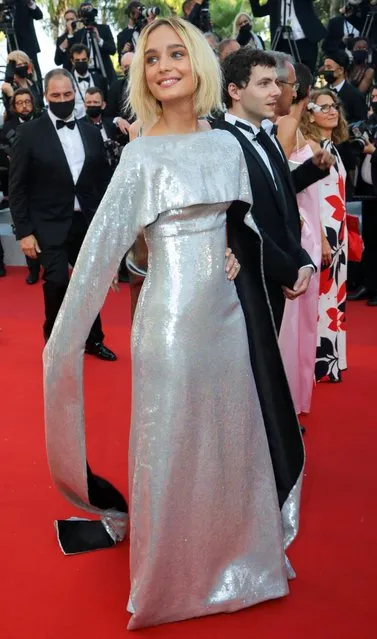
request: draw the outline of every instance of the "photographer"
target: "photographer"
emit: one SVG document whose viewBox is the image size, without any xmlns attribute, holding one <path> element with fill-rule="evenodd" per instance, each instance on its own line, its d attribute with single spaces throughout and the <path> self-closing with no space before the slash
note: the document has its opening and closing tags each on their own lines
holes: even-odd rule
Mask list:
<svg viewBox="0 0 377 639">
<path fill-rule="evenodd" d="M 89 49 L 83 44 L 74 44 L 69 53 L 75 90 L 75 105 L 74 114 L 77 119 L 82 119 L 85 115 L 85 96 L 88 89 L 92 87 L 99 87 L 106 98 L 107 94 L 107 87 L 106 80 L 95 70 L 89 68 Z"/>
<path fill-rule="evenodd" d="M 116 52 L 115 44 L 110 27 L 105 24 L 96 24 L 96 18 L 98 12 L 89 1 L 81 3 L 78 14 L 79 16 L 79 23 L 83 23 L 83 28 L 74 29 L 73 40 L 73 44 L 79 43 L 85 45 L 90 51 L 89 68 L 95 70 L 103 75 L 106 75 L 106 80 L 108 87 L 115 78 L 115 73 L 111 58 Z"/>
<path fill-rule="evenodd" d="M 122 135 L 118 140 L 118 130 L 111 117 L 104 117 L 104 113 L 106 106 L 104 95 L 100 88 L 96 87 L 90 87 L 85 94 L 85 99 L 86 121 L 95 126 L 99 129 L 104 143 L 107 160 L 112 174 L 119 162 L 121 152 L 127 141 Z"/>
<path fill-rule="evenodd" d="M 160 12 L 159 7 L 153 7 L 147 8 L 140 2 L 136 0 L 132 0 L 126 7 L 125 12 L 129 19 L 128 26 L 119 33 L 117 37 L 117 47 L 119 62 L 120 63 L 123 54 L 129 52 L 134 52 L 139 35 L 144 26 L 154 21 Z"/>
<path fill-rule="evenodd" d="M 1 173 L 1 188 L 4 195 L 4 199 L 0 206 L 0 209 L 8 208 L 9 204 L 8 194 L 9 192 L 9 159 L 11 156 L 12 147 L 15 141 L 18 127 L 24 123 L 32 120 L 38 116 L 35 107 L 34 97 L 31 91 L 27 88 L 19 88 L 14 93 L 11 99 L 11 116 L 5 123 L 1 132 L 1 149 L 0 153 Z M 33 285 L 39 280 L 40 264 L 38 259 L 34 260 L 26 258 L 29 273 L 26 279 L 26 284 Z"/>
<path fill-rule="evenodd" d="M 367 299 L 367 306 L 377 306 L 377 217 L 376 213 L 377 199 L 377 87 L 372 89 L 371 104 L 371 111 L 369 117 L 364 126 L 366 130 L 363 134 L 364 141 L 363 152 L 366 156 L 362 162 L 357 188 L 362 200 L 362 231 L 364 246 L 361 268 L 362 276 L 362 283 L 353 291 L 347 295 L 347 300 L 352 301 Z"/>
<path fill-rule="evenodd" d="M 63 15 L 65 23 L 65 32 L 57 38 L 54 61 L 57 66 L 61 66 L 70 72 L 71 69 L 71 63 L 69 53 L 70 48 L 73 44 L 74 30 L 77 23 L 77 15 L 76 11 L 72 9 L 68 9 Z"/>
<path fill-rule="evenodd" d="M 210 14 L 209 4 L 209 0 L 187 0 L 183 3 L 182 8 L 185 18 L 204 33 L 212 31 L 212 26 Z"/>
<path fill-rule="evenodd" d="M 30 58 L 33 64 L 40 92 L 43 92 L 41 72 L 39 66 L 37 54 L 41 51 L 39 45 L 35 32 L 34 21 L 43 19 L 43 13 L 33 0 L 15 0 L 11 3 L 14 7 L 14 26 L 16 42 L 16 47 L 10 47 L 8 42 L 8 51 L 14 48 L 24 51 Z"/>
<path fill-rule="evenodd" d="M 135 54 L 131 52 L 129 52 L 122 55 L 121 62 L 121 68 L 123 72 L 123 77 L 118 78 L 111 86 L 109 90 L 106 111 L 106 115 L 113 118 L 113 122 L 124 136 L 129 140 L 129 135 L 128 133 L 131 123 L 135 120 L 131 108 L 127 105 L 128 91 L 129 69 Z"/>
<path fill-rule="evenodd" d="M 7 118 L 11 117 L 11 100 L 15 91 L 19 88 L 28 88 L 33 94 L 36 112 L 40 112 L 43 107 L 43 98 L 40 92 L 36 74 L 31 59 L 22 51 L 13 51 L 7 55 L 7 63 L 5 75 L 5 81 L 2 85 L 1 89 L 3 102 Z"/>
</svg>

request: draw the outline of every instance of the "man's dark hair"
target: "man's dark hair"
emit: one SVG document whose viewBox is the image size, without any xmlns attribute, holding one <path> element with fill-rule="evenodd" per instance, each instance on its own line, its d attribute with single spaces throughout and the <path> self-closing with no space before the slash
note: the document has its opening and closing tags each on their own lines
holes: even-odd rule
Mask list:
<svg viewBox="0 0 377 639">
<path fill-rule="evenodd" d="M 293 104 L 296 104 L 307 98 L 314 81 L 313 75 L 311 73 L 309 68 L 304 64 L 296 62 L 294 65 L 296 76 L 296 80 L 299 85 L 297 92 L 297 97 L 293 100 Z"/>
<path fill-rule="evenodd" d="M 367 45 L 369 49 L 370 47 L 370 42 L 367 36 L 356 36 L 352 41 L 352 50 L 357 42 L 365 42 Z"/>
<path fill-rule="evenodd" d="M 11 100 L 11 110 L 16 113 L 16 107 L 15 105 L 17 96 L 26 95 L 31 99 L 33 110 L 35 109 L 35 102 L 34 97 L 30 89 L 26 88 L 18 88 L 13 94 Z"/>
<path fill-rule="evenodd" d="M 85 95 L 92 95 L 99 94 L 101 97 L 102 101 L 104 101 L 104 94 L 102 90 L 98 87 L 92 86 L 94 87 L 89 87 L 86 92 Z"/>
<path fill-rule="evenodd" d="M 228 92 L 228 87 L 231 82 L 239 88 L 245 88 L 249 82 L 252 72 L 253 67 L 260 66 L 270 68 L 276 68 L 276 62 L 272 55 L 264 51 L 252 49 L 248 47 L 244 47 L 226 57 L 222 64 L 224 87 L 224 101 L 227 108 L 232 107 L 232 99 Z"/>
<path fill-rule="evenodd" d="M 60 76 L 63 76 L 69 79 L 71 83 L 73 91 L 74 89 L 75 91 L 74 81 L 72 76 L 70 72 L 63 68 L 56 68 L 51 70 L 45 75 L 44 82 L 45 92 L 47 92 L 49 83 L 52 78 Z"/>
<path fill-rule="evenodd" d="M 75 52 L 79 54 L 83 52 L 84 50 L 89 60 L 90 56 L 90 52 L 87 46 L 81 43 L 75 43 L 69 50 L 69 55 L 70 59 L 72 59 Z"/>
<path fill-rule="evenodd" d="M 132 0 L 126 7 L 125 10 L 126 16 L 127 14 L 130 18 L 132 12 L 142 6 L 142 4 L 141 2 L 136 0 Z"/>
<path fill-rule="evenodd" d="M 73 13 L 77 18 L 77 11 L 75 9 L 71 8 L 67 9 L 64 13 L 63 15 L 64 19 L 65 17 L 68 13 Z"/>
</svg>

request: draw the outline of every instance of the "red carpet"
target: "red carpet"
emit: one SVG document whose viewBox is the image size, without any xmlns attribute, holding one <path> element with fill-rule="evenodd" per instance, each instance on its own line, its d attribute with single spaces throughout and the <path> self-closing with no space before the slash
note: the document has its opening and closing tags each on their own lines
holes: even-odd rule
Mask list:
<svg viewBox="0 0 377 639">
<path fill-rule="evenodd" d="M 298 576 L 291 584 L 291 596 L 230 615 L 216 616 L 137 632 L 139 637 L 242 639 L 371 639 L 375 636 L 377 616 L 375 599 L 377 570 L 376 448 L 377 310 L 360 303 L 349 304 L 349 369 L 340 385 L 322 384 L 316 388 L 311 416 L 302 421 L 306 426 L 307 461 L 300 534 L 289 554 Z M 0 635 L 3 639 L 120 639 L 127 634 L 125 609 L 128 593 L 128 543 L 115 549 L 72 558 L 64 557 L 57 546 L 53 526 L 53 519 L 82 514 L 66 503 L 51 484 L 45 456 L 44 443 L 41 364 L 43 307 L 41 284 L 31 287 L 24 284 L 25 270 L 15 268 L 0 282 L 1 426 L 0 468 L 1 472 L 1 584 Z M 130 400 L 129 321 L 128 287 L 123 284 L 120 295 L 109 294 L 103 316 L 107 344 L 119 354 L 119 362 L 107 363 L 88 357 L 86 362 L 87 422 L 90 461 L 96 471 L 113 480 L 120 489 L 126 489 L 127 438 Z"/>
</svg>

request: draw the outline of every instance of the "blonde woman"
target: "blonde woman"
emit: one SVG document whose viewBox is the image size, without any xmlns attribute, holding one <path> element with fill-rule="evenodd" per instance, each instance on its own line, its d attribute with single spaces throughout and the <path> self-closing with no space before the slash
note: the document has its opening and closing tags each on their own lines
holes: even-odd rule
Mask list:
<svg viewBox="0 0 377 639">
<path fill-rule="evenodd" d="M 235 287 L 223 271 L 226 242 L 226 210 L 233 199 L 245 202 L 246 223 L 253 225 L 247 213 L 251 198 L 247 171 L 239 143 L 228 132 L 208 130 L 200 118 L 221 104 L 221 79 L 217 60 L 201 33 L 189 23 L 176 18 L 163 18 L 146 27 L 140 36 L 130 74 L 130 101 L 143 127 L 143 135 L 126 146 L 119 165 L 88 232 L 59 315 L 44 353 L 45 379 L 45 408 L 48 456 L 53 478 L 68 498 L 95 513 L 87 485 L 83 400 L 82 359 L 87 331 L 102 304 L 120 260 L 144 228 L 149 254 L 148 272 L 135 313 L 132 334 L 132 412 L 129 455 L 131 593 L 127 607 L 132 616 L 128 628 L 132 629 L 222 612 L 230 612 L 288 593 L 282 527 L 274 476 L 258 397 L 249 358 L 245 322 Z M 106 529 L 114 540 L 121 538 L 125 523 L 124 513 L 108 510 L 103 513 Z"/>
<path fill-rule="evenodd" d="M 265 46 L 263 41 L 261 37 L 252 31 L 252 18 L 247 13 L 241 12 L 235 18 L 233 22 L 233 28 L 232 37 L 242 46 L 248 45 L 255 49 L 264 50 Z"/>
<path fill-rule="evenodd" d="M 40 112 L 43 106 L 43 99 L 38 88 L 37 78 L 32 61 L 27 54 L 22 51 L 14 50 L 8 54 L 6 62 L 6 80 L 1 87 L 4 106 L 8 118 L 11 116 L 11 99 L 16 89 L 23 88 L 27 88 L 32 92 L 34 99 L 36 113 Z"/>
<path fill-rule="evenodd" d="M 346 357 L 346 328 L 345 319 L 347 260 L 347 239 L 345 189 L 346 171 L 336 146 L 348 139 L 348 128 L 336 95 L 329 88 L 311 92 L 306 114 L 304 113 L 301 125 L 302 134 L 309 143 L 314 153 L 320 148 L 324 148 L 332 152 L 336 160 L 335 165 L 331 167 L 329 176 L 318 182 L 319 194 L 319 207 L 322 237 L 322 268 L 320 282 L 320 289 L 315 376 L 317 381 L 327 380 L 333 382 L 341 382 L 341 372 L 347 368 Z"/>
</svg>

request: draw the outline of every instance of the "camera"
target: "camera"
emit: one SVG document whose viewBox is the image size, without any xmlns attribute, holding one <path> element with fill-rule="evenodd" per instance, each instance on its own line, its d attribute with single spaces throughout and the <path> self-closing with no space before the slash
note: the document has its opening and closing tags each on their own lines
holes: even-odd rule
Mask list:
<svg viewBox="0 0 377 639">
<path fill-rule="evenodd" d="M 3 2 L 0 2 L 0 31 L 6 32 L 10 28 L 12 28 L 14 20 L 15 14 L 15 0 L 3 0 Z"/>
<path fill-rule="evenodd" d="M 112 170 L 115 170 L 120 160 L 121 155 L 124 148 L 117 142 L 113 140 L 109 139 L 104 141 L 105 151 L 107 160 Z"/>
<path fill-rule="evenodd" d="M 358 150 L 362 152 L 364 148 L 368 141 L 374 141 L 377 137 L 377 123 L 368 120 L 366 121 L 361 121 L 353 123 L 349 125 L 349 132 L 350 136 L 349 141 L 355 151 Z"/>
<path fill-rule="evenodd" d="M 85 11 L 81 10 L 79 17 L 80 19 L 76 21 L 72 22 L 72 25 L 74 29 L 75 27 L 77 22 L 81 22 L 86 28 L 90 28 L 94 26 L 98 12 L 97 8 L 92 7 L 91 9 Z"/>
<path fill-rule="evenodd" d="M 140 5 L 140 12 L 139 16 L 135 22 L 134 29 L 140 33 L 142 29 L 146 26 L 148 22 L 148 18 L 153 17 L 153 18 L 157 17 L 160 13 L 160 8 L 156 6 L 147 8 L 143 5 Z"/>
</svg>

